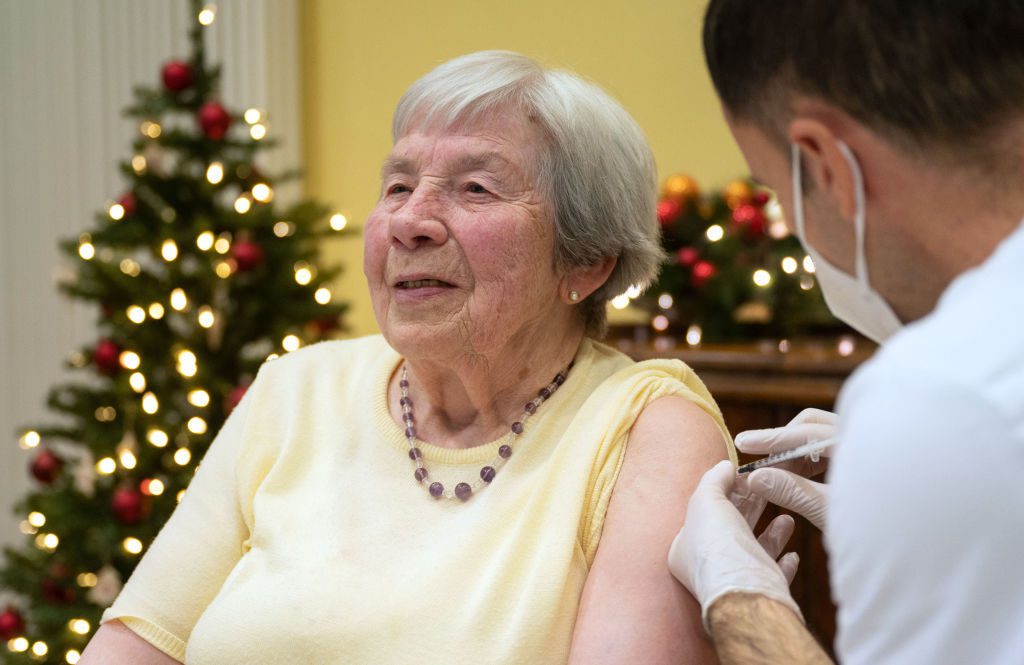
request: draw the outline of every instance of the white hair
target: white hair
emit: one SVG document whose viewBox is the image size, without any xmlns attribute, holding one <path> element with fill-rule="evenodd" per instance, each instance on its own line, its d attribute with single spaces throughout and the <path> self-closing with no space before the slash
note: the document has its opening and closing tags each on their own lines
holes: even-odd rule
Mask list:
<svg viewBox="0 0 1024 665">
<path fill-rule="evenodd" d="M 589 296 L 581 308 L 589 335 L 601 336 L 605 328 L 605 303 L 632 285 L 647 286 L 657 275 L 664 254 L 659 241 L 659 226 L 656 219 L 657 182 L 653 156 L 641 129 L 622 107 L 599 87 L 567 71 L 545 69 L 529 57 L 506 51 L 481 51 L 445 62 L 415 82 L 400 99 L 393 118 L 392 133 L 394 142 L 417 127 L 438 126 L 445 130 L 458 122 L 480 121 L 495 111 L 514 110 L 540 125 L 546 142 L 539 175 L 541 191 L 547 195 L 555 214 L 555 266 L 562 272 L 597 264 L 610 256 L 618 260 L 605 284 Z"/>
</svg>

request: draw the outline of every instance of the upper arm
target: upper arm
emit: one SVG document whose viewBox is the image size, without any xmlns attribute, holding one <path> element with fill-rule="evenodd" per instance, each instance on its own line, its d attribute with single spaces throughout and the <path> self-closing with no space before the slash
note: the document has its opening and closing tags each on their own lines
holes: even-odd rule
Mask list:
<svg viewBox="0 0 1024 665">
<path fill-rule="evenodd" d="M 119 621 L 113 620 L 102 625 L 90 641 L 79 661 L 79 665 L 178 665 L 180 661 L 173 659 L 136 634 Z"/>
<path fill-rule="evenodd" d="M 727 445 L 717 424 L 704 410 L 686 398 L 670 395 L 651 402 L 634 423 L 606 517 L 600 543 L 584 589 L 574 633 L 570 662 L 587 664 L 641 662 L 649 665 L 715 662 L 713 649 L 703 634 L 699 605 L 669 572 L 666 561 L 667 552 L 684 519 L 688 499 L 705 471 L 727 456 Z"/>
</svg>

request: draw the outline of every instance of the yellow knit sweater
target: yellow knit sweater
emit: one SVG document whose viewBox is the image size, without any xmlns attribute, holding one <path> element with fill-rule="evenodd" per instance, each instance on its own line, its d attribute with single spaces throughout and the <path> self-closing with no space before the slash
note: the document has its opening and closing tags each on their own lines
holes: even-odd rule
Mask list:
<svg viewBox="0 0 1024 665">
<path fill-rule="evenodd" d="M 401 360 L 382 337 L 318 344 L 267 363 L 215 440 L 179 506 L 102 620 L 118 619 L 171 657 L 196 665 L 329 664 L 379 665 L 488 663 L 559 664 L 566 662 L 581 593 L 599 542 L 603 521 L 633 422 L 649 401 L 670 394 L 686 396 L 708 411 L 731 441 L 711 396 L 690 369 L 676 360 L 636 363 L 606 346 L 585 339 L 565 384 L 530 418 L 513 454 L 492 483 L 467 502 L 433 500 L 414 479 L 406 438 L 387 410 L 386 384 Z M 459 450 L 420 445 L 431 477 L 446 483 L 474 478 L 495 456 L 503 440 Z"/>
</svg>

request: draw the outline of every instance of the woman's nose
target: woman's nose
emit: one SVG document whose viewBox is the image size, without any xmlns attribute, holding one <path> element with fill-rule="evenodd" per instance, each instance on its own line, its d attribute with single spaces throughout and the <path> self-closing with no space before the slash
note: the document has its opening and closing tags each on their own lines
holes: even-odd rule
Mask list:
<svg viewBox="0 0 1024 665">
<path fill-rule="evenodd" d="M 405 204 L 392 216 L 390 230 L 393 243 L 401 245 L 408 249 L 414 249 L 423 245 L 442 245 L 447 240 L 448 234 L 443 194 L 427 186 L 421 185 L 414 190 Z"/>
</svg>

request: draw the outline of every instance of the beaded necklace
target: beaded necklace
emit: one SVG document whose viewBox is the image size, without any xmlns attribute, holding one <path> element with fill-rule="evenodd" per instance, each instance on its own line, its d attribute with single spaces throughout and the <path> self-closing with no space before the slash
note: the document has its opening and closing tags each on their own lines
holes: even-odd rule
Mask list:
<svg viewBox="0 0 1024 665">
<path fill-rule="evenodd" d="M 453 490 L 448 490 L 441 482 L 433 481 L 427 487 L 429 494 L 435 499 L 458 499 L 464 502 L 469 500 L 474 494 L 491 483 L 500 469 L 511 456 L 513 451 L 512 445 L 523 432 L 526 421 L 536 413 L 538 408 L 563 384 L 574 363 L 570 363 L 563 373 L 559 371 L 548 385 L 540 389 L 537 396 L 525 405 L 524 412 L 518 421 L 513 422 L 504 442 L 498 449 L 498 456 L 488 465 L 481 468 L 478 478 L 471 483 L 463 482 L 456 484 Z M 414 478 L 422 485 L 430 475 L 423 462 L 422 453 L 417 444 L 413 403 L 409 395 L 408 365 L 403 363 L 402 374 L 399 384 L 401 392 L 400 404 L 402 408 L 405 427 L 405 435 L 410 446 L 409 456 L 415 465 Z"/>
</svg>

